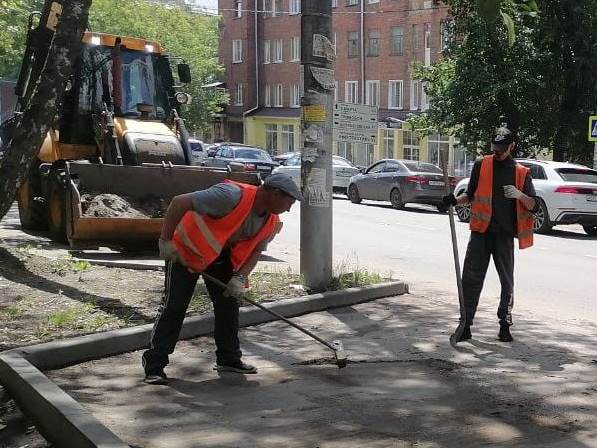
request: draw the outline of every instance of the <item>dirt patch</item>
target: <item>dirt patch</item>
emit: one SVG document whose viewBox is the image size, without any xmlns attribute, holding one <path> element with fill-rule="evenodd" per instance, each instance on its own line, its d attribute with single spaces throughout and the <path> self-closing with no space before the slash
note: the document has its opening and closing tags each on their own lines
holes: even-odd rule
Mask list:
<svg viewBox="0 0 597 448">
<path fill-rule="evenodd" d="M 163 217 L 167 208 L 168 204 L 164 199 L 155 197 L 139 198 L 122 197 L 118 195 L 105 193 L 101 194 L 85 193 L 81 195 L 81 203 L 82 211 L 84 216 L 105 218 L 109 217 L 132 218 L 158 218 Z"/>
</svg>

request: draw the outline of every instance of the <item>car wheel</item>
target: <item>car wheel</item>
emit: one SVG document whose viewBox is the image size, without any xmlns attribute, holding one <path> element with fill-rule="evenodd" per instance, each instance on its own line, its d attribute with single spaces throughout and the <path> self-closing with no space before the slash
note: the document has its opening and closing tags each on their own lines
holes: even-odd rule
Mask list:
<svg viewBox="0 0 597 448">
<path fill-rule="evenodd" d="M 437 204 L 436 207 L 439 213 L 444 214 L 448 211 L 448 207 L 446 205 L 442 204 Z"/>
<path fill-rule="evenodd" d="M 348 189 L 348 196 L 351 202 L 357 204 L 361 203 L 362 199 L 359 194 L 357 186 L 355 184 L 351 184 Z"/>
<path fill-rule="evenodd" d="M 550 232 L 552 228 L 552 225 L 550 221 L 548 212 L 544 201 L 540 198 L 536 198 L 539 205 L 539 209 L 534 214 L 534 232 L 541 234 L 545 234 Z"/>
<path fill-rule="evenodd" d="M 391 190 L 390 195 L 390 200 L 391 204 L 394 209 L 400 209 L 404 208 L 404 204 L 400 190 L 397 188 L 395 188 Z"/>
<path fill-rule="evenodd" d="M 462 222 L 468 223 L 470 220 L 470 206 L 468 203 L 467 205 L 457 206 L 455 207 L 457 216 L 458 216 L 458 219 Z"/>
<path fill-rule="evenodd" d="M 583 225 L 583 228 L 586 233 L 591 236 L 597 236 L 597 225 Z"/>
</svg>

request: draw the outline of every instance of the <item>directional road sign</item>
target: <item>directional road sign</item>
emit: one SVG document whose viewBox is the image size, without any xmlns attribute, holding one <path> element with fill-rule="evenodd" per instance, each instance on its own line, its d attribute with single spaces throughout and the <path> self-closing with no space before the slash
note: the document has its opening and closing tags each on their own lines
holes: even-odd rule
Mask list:
<svg viewBox="0 0 597 448">
<path fill-rule="evenodd" d="M 338 142 L 372 144 L 376 144 L 378 131 L 378 111 L 376 106 L 363 105 L 348 103 L 336 103 L 334 107 L 333 128 L 333 139 Z"/>
</svg>

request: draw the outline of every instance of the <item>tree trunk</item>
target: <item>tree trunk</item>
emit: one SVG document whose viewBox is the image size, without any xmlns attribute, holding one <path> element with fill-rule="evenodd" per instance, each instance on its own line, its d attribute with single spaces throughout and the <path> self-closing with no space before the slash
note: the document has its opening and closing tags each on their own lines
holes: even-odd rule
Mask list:
<svg viewBox="0 0 597 448">
<path fill-rule="evenodd" d="M 0 161 L 0 219 L 8 212 L 18 189 L 26 178 L 30 167 L 34 161 L 59 108 L 68 78 L 72 75 L 74 63 L 80 54 L 82 35 L 86 28 L 92 0 L 62 0 L 63 8 L 56 31 L 41 74 L 29 103 L 25 106 L 12 129 L 11 137 L 6 146 L 4 156 Z M 48 0 L 46 7 L 50 5 Z"/>
</svg>

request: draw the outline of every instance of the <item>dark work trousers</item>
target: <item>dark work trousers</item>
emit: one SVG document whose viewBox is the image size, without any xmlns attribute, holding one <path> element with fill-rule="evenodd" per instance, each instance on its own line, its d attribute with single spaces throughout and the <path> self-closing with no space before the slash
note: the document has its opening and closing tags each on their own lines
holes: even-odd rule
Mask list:
<svg viewBox="0 0 597 448">
<path fill-rule="evenodd" d="M 511 313 L 514 302 L 513 295 L 514 277 L 514 241 L 513 236 L 498 232 L 494 233 L 490 232 L 485 233 L 471 232 L 464 263 L 462 281 L 467 323 L 472 326 L 490 259 L 492 256 L 501 284 L 501 294 L 497 314 L 500 325 L 512 325 L 512 318 Z"/>
<path fill-rule="evenodd" d="M 142 354 L 142 362 L 146 373 L 152 373 L 163 369 L 169 362 L 168 355 L 172 353 L 178 340 L 185 314 L 191 299 L 200 274 L 189 272 L 185 266 L 177 262 L 166 262 L 166 268 L 164 293 L 151 336 L 150 348 Z M 218 364 L 234 364 L 240 361 L 242 354 L 238 337 L 239 323 L 239 304 L 235 298 L 223 296 L 223 289 L 205 278 L 206 286 L 214 307 L 214 337 L 216 345 L 216 359 Z M 224 283 L 228 282 L 233 274 L 233 270 L 229 250 L 225 249 L 218 258 L 206 268 L 205 272 Z"/>
</svg>

